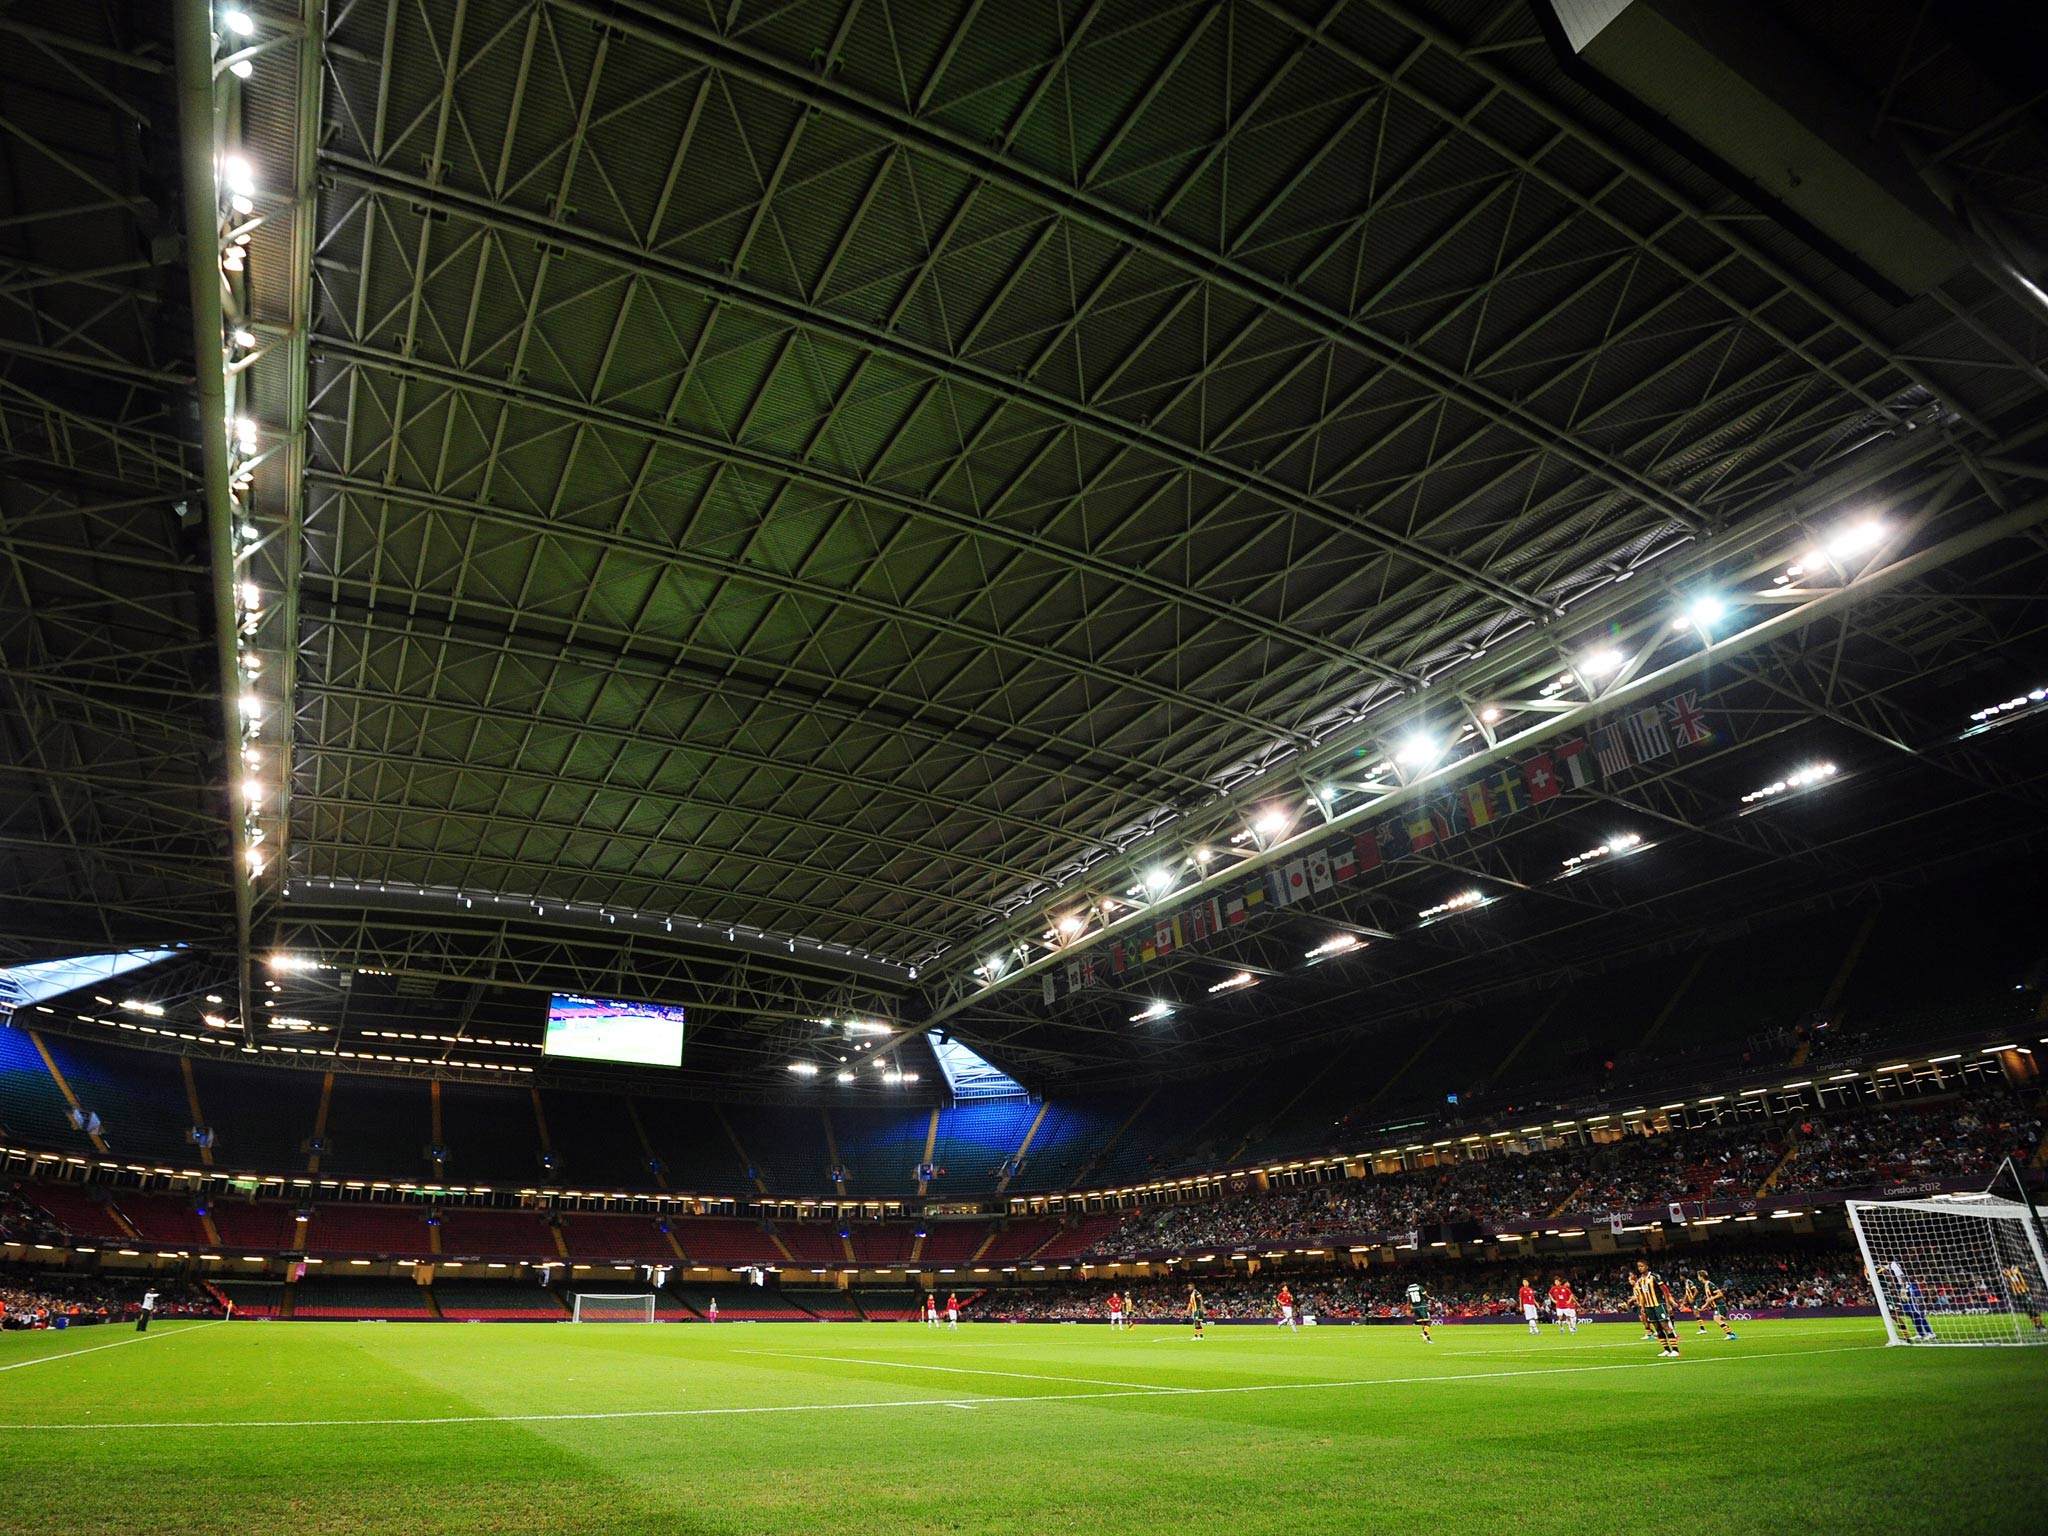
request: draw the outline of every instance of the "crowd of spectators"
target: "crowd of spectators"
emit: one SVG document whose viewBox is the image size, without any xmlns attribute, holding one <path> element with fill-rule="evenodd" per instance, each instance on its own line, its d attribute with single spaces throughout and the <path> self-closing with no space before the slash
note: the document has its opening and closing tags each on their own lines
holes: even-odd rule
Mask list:
<svg viewBox="0 0 2048 1536">
<path fill-rule="evenodd" d="M 39 1207 L 24 1197 L 18 1186 L 0 1184 L 0 1242 L 45 1243 L 62 1240 L 64 1229 Z"/>
<path fill-rule="evenodd" d="M 135 1317 L 145 1290 L 155 1288 L 159 1296 L 154 1315 L 159 1318 L 223 1316 L 223 1307 L 200 1283 L 184 1280 L 117 1279 L 104 1276 L 9 1270 L 0 1272 L 0 1327 L 13 1330 L 52 1326 L 62 1322 L 65 1327 L 97 1324 Z"/>
<path fill-rule="evenodd" d="M 1587 1221 L 1670 1201 L 1708 1201 L 1752 1197 L 1783 1163 L 1779 1192 L 1895 1187 L 1937 1177 L 1989 1178 L 2008 1154 L 2024 1162 L 2042 1142 L 2044 1123 L 2039 1102 L 2001 1090 L 1957 1102 L 1848 1111 L 1795 1124 L 1780 1120 L 1655 1136 L 1635 1135 L 1603 1145 L 1575 1144 L 1546 1151 L 1504 1153 L 1428 1169 L 1222 1198 L 1216 1201 L 1140 1209 L 1091 1249 L 1094 1256 L 1215 1248 L 1244 1251 L 1279 1242 L 1297 1243 L 1340 1234 L 1397 1234 L 1446 1224 L 1557 1219 Z"/>
<path fill-rule="evenodd" d="M 1289 1278 L 1301 1313 L 1335 1321 L 1407 1317 L 1406 1287 L 1417 1279 L 1428 1289 L 1436 1315 L 1457 1318 L 1518 1316 L 1517 1287 L 1525 1277 L 1541 1292 L 1557 1274 L 1573 1285 L 1584 1313 L 1633 1311 L 1628 1282 L 1633 1258 L 1541 1264 L 1420 1264 Z M 1870 1305 L 1872 1299 L 1859 1261 L 1848 1253 L 1715 1253 L 1706 1256 L 1650 1255 L 1676 1293 L 1682 1292 L 1684 1276 L 1704 1267 L 1726 1294 L 1728 1311 Z M 971 1305 L 973 1316 L 1036 1321 L 1090 1321 L 1106 1318 L 1109 1291 L 1129 1292 L 1139 1324 L 1171 1322 L 1185 1316 L 1189 1279 L 1115 1286 L 1099 1283 L 990 1290 Z M 1196 1277 L 1208 1316 L 1221 1319 L 1273 1319 L 1280 1278 Z"/>
</svg>

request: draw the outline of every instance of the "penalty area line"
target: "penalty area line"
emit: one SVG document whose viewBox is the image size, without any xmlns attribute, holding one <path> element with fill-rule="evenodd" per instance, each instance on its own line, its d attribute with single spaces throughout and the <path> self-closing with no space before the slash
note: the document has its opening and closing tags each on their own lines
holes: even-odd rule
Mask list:
<svg viewBox="0 0 2048 1536">
<path fill-rule="evenodd" d="M 95 1345 L 14 1362 L 0 1366 L 0 1371 L 11 1371 L 147 1341 L 151 1339 L 180 1336 L 220 1325 L 228 1319 L 222 1318 L 186 1327 L 177 1327 L 155 1334 L 141 1333 L 112 1343 Z"/>
<path fill-rule="evenodd" d="M 566 1413 L 366 1418 L 0 1424 L 0 1434 L 31 1432 L 105 1432 L 125 1430 L 199 1430 L 412 1427 L 669 1419 L 947 1407 L 975 1409 L 1016 1404 L 1079 1403 L 1113 1399 L 1152 1399 L 1448 1384 L 1472 1381 L 1658 1369 L 1663 1361 L 1646 1359 L 1629 1362 L 1327 1381 L 1261 1383 L 1214 1387 L 1116 1389 L 1096 1392 L 947 1397 L 845 1402 Z M 1884 1349 L 1882 1343 L 1714 1356 L 1690 1362 L 1695 1365 L 1758 1362 Z"/>
</svg>

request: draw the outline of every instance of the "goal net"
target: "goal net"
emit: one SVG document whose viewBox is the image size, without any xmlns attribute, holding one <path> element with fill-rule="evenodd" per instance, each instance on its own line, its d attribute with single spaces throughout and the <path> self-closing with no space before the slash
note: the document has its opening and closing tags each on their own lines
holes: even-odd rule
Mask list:
<svg viewBox="0 0 2048 1536">
<path fill-rule="evenodd" d="M 573 1302 L 573 1322 L 652 1323 L 656 1320 L 656 1298 L 652 1293 L 620 1294 L 576 1293 Z"/>
<path fill-rule="evenodd" d="M 1891 1345 L 2048 1345 L 2041 1309 L 2048 1300 L 2048 1269 L 2036 1217 L 2026 1204 L 1984 1195 L 1886 1202 L 1849 1201 L 1847 1208 Z"/>
</svg>

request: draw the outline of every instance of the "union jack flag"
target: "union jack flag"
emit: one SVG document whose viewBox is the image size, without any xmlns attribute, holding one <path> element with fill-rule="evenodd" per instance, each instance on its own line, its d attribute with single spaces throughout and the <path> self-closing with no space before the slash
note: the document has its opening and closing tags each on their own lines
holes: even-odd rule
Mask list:
<svg viewBox="0 0 2048 1536">
<path fill-rule="evenodd" d="M 1683 744 L 1699 744 L 1711 741 L 1715 734 L 1707 723 L 1704 712 L 1697 707 L 1695 690 L 1688 690 L 1665 701 L 1661 706 L 1665 721 L 1674 737 Z"/>
</svg>

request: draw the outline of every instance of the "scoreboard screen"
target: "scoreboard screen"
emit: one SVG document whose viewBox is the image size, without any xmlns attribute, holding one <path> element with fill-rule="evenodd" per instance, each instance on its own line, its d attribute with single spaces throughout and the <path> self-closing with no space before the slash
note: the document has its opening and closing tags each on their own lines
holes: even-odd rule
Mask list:
<svg viewBox="0 0 2048 1536">
<path fill-rule="evenodd" d="M 550 1056 L 657 1066 L 680 1067 L 685 1021 L 684 1008 L 556 993 L 550 1000 L 543 1053 Z"/>
</svg>

